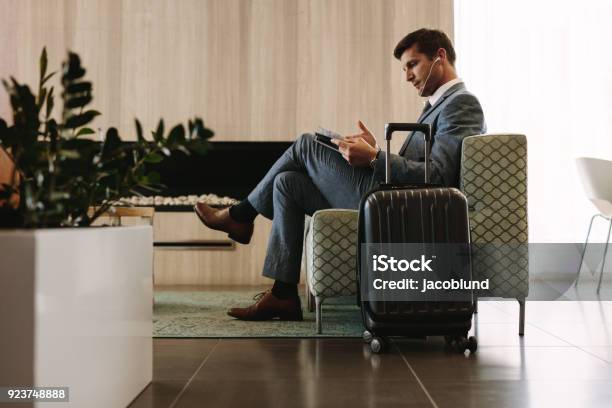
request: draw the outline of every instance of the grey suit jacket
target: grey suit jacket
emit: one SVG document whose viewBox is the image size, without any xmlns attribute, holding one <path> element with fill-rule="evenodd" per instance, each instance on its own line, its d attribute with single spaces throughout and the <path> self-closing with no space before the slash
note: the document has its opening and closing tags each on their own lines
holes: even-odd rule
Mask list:
<svg viewBox="0 0 612 408">
<path fill-rule="evenodd" d="M 461 147 L 463 139 L 468 136 L 485 133 L 486 127 L 483 111 L 477 98 L 467 91 L 463 83 L 458 83 L 447 90 L 439 100 L 419 117 L 418 122 L 430 124 L 432 131 L 432 140 L 430 160 L 430 182 L 444 185 L 458 187 L 459 181 Z M 391 183 L 422 183 L 424 179 L 424 140 L 421 131 L 409 134 L 398 154 L 391 154 Z M 381 153 L 374 169 L 374 180 L 380 182 L 384 182 L 386 161 L 385 156 Z"/>
</svg>

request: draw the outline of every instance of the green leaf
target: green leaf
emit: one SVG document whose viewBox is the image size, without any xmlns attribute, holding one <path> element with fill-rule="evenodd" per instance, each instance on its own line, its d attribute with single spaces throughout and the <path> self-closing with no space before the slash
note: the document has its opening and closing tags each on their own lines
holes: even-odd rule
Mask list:
<svg viewBox="0 0 612 408">
<path fill-rule="evenodd" d="M 151 184 L 159 184 L 161 181 L 161 177 L 159 173 L 154 171 L 147 174 L 147 176 L 148 182 Z"/>
<path fill-rule="evenodd" d="M 196 154 L 203 155 L 207 153 L 209 149 L 209 144 L 207 141 L 199 139 L 193 139 L 188 143 L 187 148 L 188 146 L 189 150 L 195 152 Z"/>
<path fill-rule="evenodd" d="M 148 185 L 148 179 L 145 177 L 144 177 L 140 179 L 138 183 L 141 188 L 147 190 L 151 192 L 160 192 L 162 191 L 161 188 L 157 188 L 157 186 L 153 187 L 155 186 Z"/>
<path fill-rule="evenodd" d="M 76 134 L 77 138 L 79 136 L 91 134 L 95 134 L 95 132 L 93 129 L 86 127 L 84 127 L 80 129 L 79 130 Z"/>
<path fill-rule="evenodd" d="M 47 56 L 46 47 L 43 47 L 39 62 L 40 68 L 40 73 L 41 87 L 43 83 L 43 77 L 44 79 L 46 73 L 48 61 Z"/>
<path fill-rule="evenodd" d="M 49 196 L 50 201 L 56 201 L 70 199 L 70 194 L 66 192 L 60 192 L 54 191 L 56 192 L 51 192 Z"/>
<path fill-rule="evenodd" d="M 39 110 L 34 96 L 27 85 L 21 85 L 13 78 L 11 77 L 12 87 L 9 87 L 10 99 L 14 114 L 14 125 L 26 134 L 24 136 L 29 137 L 24 143 L 29 144 L 35 141 L 38 135 L 38 129 L 40 124 L 38 116 L 39 116 Z"/>
<path fill-rule="evenodd" d="M 68 85 L 65 89 L 65 93 L 68 94 L 74 94 L 87 93 L 91 92 L 92 88 L 92 86 L 91 82 L 85 81 L 82 82 L 72 83 Z"/>
<path fill-rule="evenodd" d="M 43 85 L 52 77 L 58 72 L 55 71 L 49 74 L 45 77 L 43 78 L 41 82 L 41 86 Z"/>
<path fill-rule="evenodd" d="M 96 173 L 95 177 L 98 181 L 99 180 L 103 179 L 112 175 L 111 173 L 102 171 L 103 172 L 100 172 Z"/>
<path fill-rule="evenodd" d="M 180 125 L 177 125 L 171 130 L 167 140 L 167 143 L 171 146 L 183 143 L 185 140 L 185 130 L 183 126 L 183 125 L 178 124 Z"/>
<path fill-rule="evenodd" d="M 176 147 L 176 149 L 184 153 L 184 154 L 189 156 L 191 154 L 190 150 L 185 147 L 186 146 L 180 145 Z"/>
<path fill-rule="evenodd" d="M 140 192 L 134 189 L 129 189 L 129 193 L 135 196 L 142 197 L 144 197 L 144 193 L 143 195 L 142 192 Z"/>
<path fill-rule="evenodd" d="M 78 159 L 82 156 L 81 155 L 78 150 L 60 150 L 59 154 L 68 159 Z"/>
<path fill-rule="evenodd" d="M 44 102 L 45 102 L 47 93 L 47 89 L 46 88 L 42 88 L 38 96 L 38 100 L 37 103 L 39 111 L 41 109 Z"/>
<path fill-rule="evenodd" d="M 10 147 L 14 145 L 13 144 L 18 142 L 19 140 L 14 134 L 13 130 L 10 128 L 8 128 L 6 122 L 0 117 L 0 144 L 6 147 Z"/>
<path fill-rule="evenodd" d="M 91 95 L 86 95 L 82 96 L 76 97 L 66 99 L 64 104 L 65 108 L 70 109 L 82 108 L 84 107 L 92 101 L 92 99 Z"/>
<path fill-rule="evenodd" d="M 50 117 L 54 106 L 54 97 L 53 93 L 54 91 L 54 87 L 50 87 L 49 91 L 47 95 L 46 115 L 47 118 Z"/>
<path fill-rule="evenodd" d="M 144 161 L 148 163 L 159 163 L 163 161 L 163 156 L 162 156 L 157 153 L 149 153 L 148 155 L 144 157 Z"/>
<path fill-rule="evenodd" d="M 145 142 L 145 138 L 144 138 L 141 124 L 139 120 L 137 119 L 135 119 L 135 123 L 137 135 L 137 138 L 138 142 Z"/>
<path fill-rule="evenodd" d="M 160 142 L 163 140 L 164 134 L 164 123 L 163 119 L 160 119 L 157 129 L 153 134 L 154 139 L 156 142 Z"/>
<path fill-rule="evenodd" d="M 198 135 L 199 138 L 205 140 L 209 139 L 213 137 L 215 133 L 210 129 L 207 128 L 203 128 L 201 132 Z"/>
<path fill-rule="evenodd" d="M 47 123 L 47 134 L 49 137 L 51 144 L 52 149 L 55 150 L 57 142 L 58 136 L 59 136 L 58 127 L 56 122 L 55 119 L 50 119 Z"/>
<path fill-rule="evenodd" d="M 113 156 L 113 158 L 119 158 L 119 154 L 116 154 L 116 150 L 121 146 L 121 140 L 118 133 L 117 129 L 111 126 L 106 133 L 102 150 L 102 156 L 106 158 Z"/>
<path fill-rule="evenodd" d="M 70 129 L 74 129 L 85 125 L 93 120 L 97 116 L 101 114 L 98 112 L 93 110 L 89 110 L 80 114 L 74 115 L 69 117 L 63 127 Z"/>
<path fill-rule="evenodd" d="M 203 122 L 201 118 L 196 117 L 193 123 L 193 127 L 190 131 L 190 138 L 192 139 L 197 138 L 206 140 L 214 136 L 214 132 L 211 130 L 205 127 Z"/>
<path fill-rule="evenodd" d="M 68 59 L 63 65 L 63 69 L 62 82 L 68 82 L 73 81 L 82 77 L 85 75 L 85 69 L 81 67 L 80 58 L 77 54 L 70 52 L 68 54 Z"/>
</svg>

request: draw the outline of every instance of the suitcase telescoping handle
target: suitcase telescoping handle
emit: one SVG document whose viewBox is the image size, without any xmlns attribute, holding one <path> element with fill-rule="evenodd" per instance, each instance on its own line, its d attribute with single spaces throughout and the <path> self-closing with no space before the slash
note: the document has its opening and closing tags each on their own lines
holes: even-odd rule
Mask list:
<svg viewBox="0 0 612 408">
<path fill-rule="evenodd" d="M 425 183 L 429 183 L 429 158 L 431 142 L 431 128 L 429 124 L 417 123 L 387 123 L 385 127 L 386 153 L 385 151 L 386 163 L 385 182 L 389 185 L 391 176 L 390 159 L 390 144 L 393 132 L 397 131 L 422 132 L 425 140 L 424 173 Z"/>
</svg>

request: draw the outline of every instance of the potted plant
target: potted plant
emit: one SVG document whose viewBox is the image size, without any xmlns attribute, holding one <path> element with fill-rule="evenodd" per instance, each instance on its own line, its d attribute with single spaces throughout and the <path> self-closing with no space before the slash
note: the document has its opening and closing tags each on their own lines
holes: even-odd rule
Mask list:
<svg viewBox="0 0 612 408">
<path fill-rule="evenodd" d="M 102 140 L 96 140 L 96 132 L 88 126 L 99 112 L 87 108 L 92 100 L 92 84 L 85 80 L 85 71 L 77 54 L 69 53 L 61 68 L 61 113 L 54 115 L 56 89 L 48 84 L 55 73 L 47 73 L 47 56 L 44 48 L 40 58 L 40 76 L 37 93 L 13 78 L 2 81 L 10 97 L 12 124 L 0 117 L 0 280 L 3 290 L 0 300 L 0 321 L 4 327 L 0 340 L 0 384 L 20 386 L 70 386 L 70 402 L 76 406 L 101 407 L 126 406 L 152 379 L 152 226 L 118 227 L 88 227 L 121 197 L 160 187 L 158 174 L 147 170 L 146 163 L 158 163 L 175 152 L 205 154 L 213 132 L 205 127 L 201 119 L 190 120 L 186 129 L 181 125 L 174 126 L 166 133 L 162 119 L 149 140 L 145 138 L 141 124 L 136 120 L 136 142 L 124 144 L 115 128 L 108 129 Z"/>
</svg>

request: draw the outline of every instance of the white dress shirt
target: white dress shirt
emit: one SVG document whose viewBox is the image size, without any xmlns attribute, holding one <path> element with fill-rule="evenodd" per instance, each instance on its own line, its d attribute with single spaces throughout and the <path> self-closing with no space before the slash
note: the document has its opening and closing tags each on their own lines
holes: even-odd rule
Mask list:
<svg viewBox="0 0 612 408">
<path fill-rule="evenodd" d="M 459 78 L 455 78 L 441 86 L 435 91 L 433 95 L 429 97 L 428 101 L 432 107 L 437 102 L 447 90 L 456 84 L 464 82 L 463 81 L 463 80 Z"/>
</svg>

